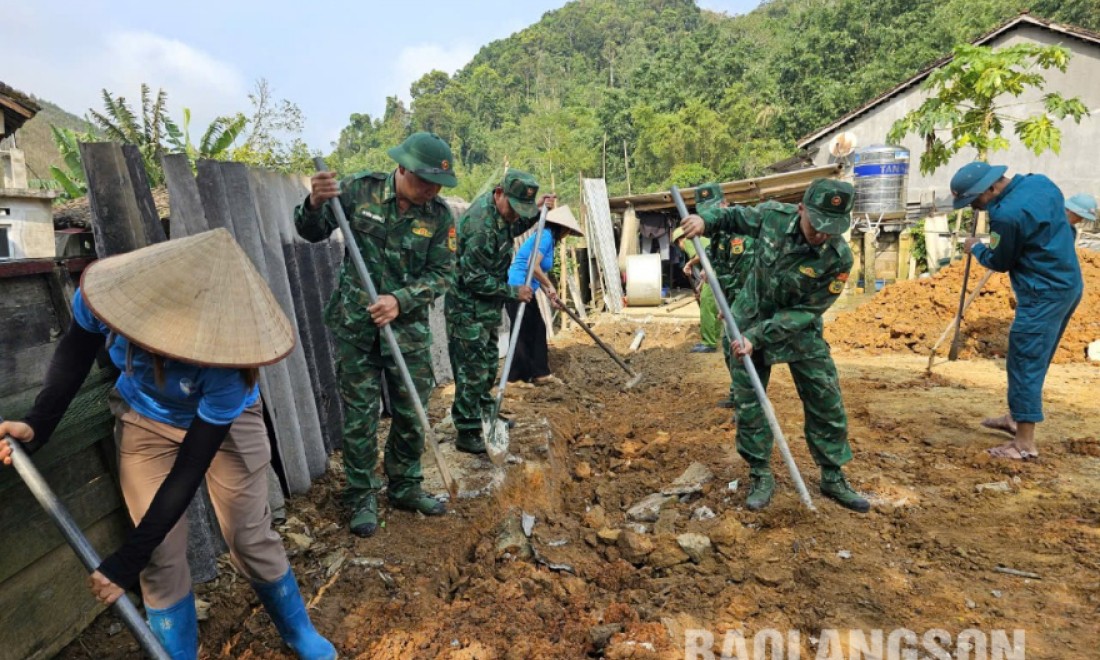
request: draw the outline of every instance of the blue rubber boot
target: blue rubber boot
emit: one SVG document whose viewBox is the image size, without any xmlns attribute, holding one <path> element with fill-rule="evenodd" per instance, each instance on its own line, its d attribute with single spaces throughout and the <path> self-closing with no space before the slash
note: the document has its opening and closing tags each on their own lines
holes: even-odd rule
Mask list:
<svg viewBox="0 0 1100 660">
<path fill-rule="evenodd" d="M 198 628 L 194 594 L 189 592 L 183 599 L 165 609 L 158 609 L 146 606 L 147 619 L 153 633 L 173 660 L 196 660 L 198 648 Z"/>
<path fill-rule="evenodd" d="M 266 610 L 271 617 L 282 639 L 298 656 L 301 660 L 334 660 L 338 657 L 335 647 L 315 630 L 307 612 L 292 570 L 288 570 L 280 580 L 269 583 L 253 582 L 252 584 Z"/>
</svg>

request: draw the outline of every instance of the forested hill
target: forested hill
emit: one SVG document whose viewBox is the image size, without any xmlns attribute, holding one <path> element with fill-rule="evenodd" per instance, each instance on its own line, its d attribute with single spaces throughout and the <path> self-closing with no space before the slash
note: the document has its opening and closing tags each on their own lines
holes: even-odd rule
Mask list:
<svg viewBox="0 0 1100 660">
<path fill-rule="evenodd" d="M 332 156 L 343 172 L 390 166 L 384 150 L 414 130 L 431 130 L 448 139 L 456 151 L 461 184 L 456 193 L 470 198 L 505 161 L 536 173 L 547 189 L 552 181 L 566 195 L 577 189 L 577 172 L 598 175 L 604 171 L 612 194 L 627 191 L 624 145 L 630 159 L 630 183 L 633 191 L 758 175 L 766 165 L 793 154 L 796 139 L 887 90 L 949 52 L 954 44 L 975 38 L 1020 12 L 1022 0 L 771 0 L 747 15 L 731 17 L 702 10 L 689 0 L 577 0 L 544 15 L 538 23 L 481 49 L 469 64 L 454 74 L 432 71 L 411 86 L 411 108 L 391 97 L 383 117 L 353 114 Z M 1100 30 L 1100 4 L 1094 0 L 1033 0 L 1029 9 L 1034 16 Z"/>
</svg>

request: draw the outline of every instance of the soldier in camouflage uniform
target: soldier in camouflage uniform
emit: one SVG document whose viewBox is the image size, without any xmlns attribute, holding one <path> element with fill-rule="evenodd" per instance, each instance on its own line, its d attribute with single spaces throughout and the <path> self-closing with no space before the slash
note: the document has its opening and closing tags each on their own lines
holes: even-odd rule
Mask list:
<svg viewBox="0 0 1100 660">
<path fill-rule="evenodd" d="M 752 261 L 755 250 L 755 241 L 754 237 L 717 229 L 711 236 L 711 243 L 707 250 L 708 255 L 727 302 L 731 305 L 744 285 L 752 268 Z M 725 208 L 729 205 L 725 201 L 719 183 L 707 183 L 699 186 L 695 191 L 699 200 L 696 207 L 697 213 L 709 208 Z M 734 369 L 738 368 L 738 362 L 731 354 L 730 339 L 724 331 L 724 324 L 719 320 L 719 324 L 723 331 L 721 340 L 725 360 L 730 370 L 731 380 L 729 396 L 718 401 L 717 406 L 721 408 L 734 408 L 732 378 Z"/>
<path fill-rule="evenodd" d="M 833 304 L 843 289 L 853 262 L 851 251 L 840 235 L 849 227 L 854 194 L 851 184 L 820 178 L 812 183 L 798 206 L 770 201 L 754 207 L 735 206 L 724 209 L 709 209 L 685 219 L 681 224 L 688 238 L 707 232 L 728 231 L 755 237 L 757 253 L 747 281 L 730 309 L 744 338 L 731 346 L 737 359 L 749 354 L 766 389 L 773 364 L 787 363 L 805 412 L 805 434 L 812 456 L 821 469 L 821 493 L 850 509 L 866 513 L 870 504 L 849 486 L 840 468 L 851 459 L 847 423 L 836 368 L 822 334 L 821 314 Z M 752 485 L 745 505 L 752 510 L 762 510 L 770 501 L 775 487 L 770 460 L 773 439 L 762 407 L 757 399 L 745 368 L 734 370 L 734 397 L 738 414 L 736 438 L 738 451 L 749 464 Z"/>
<path fill-rule="evenodd" d="M 514 239 L 535 224 L 539 212 L 535 200 L 539 187 L 533 175 L 509 168 L 500 184 L 475 200 L 457 223 L 457 246 L 454 282 L 446 298 L 446 311 L 449 353 L 456 386 L 451 416 L 457 431 L 456 448 L 471 453 L 482 453 L 486 451 L 482 434 L 482 418 L 492 414 L 493 399 L 490 394 L 497 371 L 498 359 L 497 331 L 501 321 L 502 306 L 508 299 L 529 302 L 534 298 L 531 286 L 509 286 L 508 271 L 512 257 Z"/>
<path fill-rule="evenodd" d="M 392 395 L 392 424 L 385 450 L 384 470 L 388 479 L 388 499 L 394 507 L 430 515 L 445 514 L 445 505 L 422 491 L 421 455 L 425 439 L 411 397 L 414 393 L 426 407 L 433 382 L 430 353 L 429 307 L 437 296 L 445 294 L 453 272 L 456 237 L 451 210 L 438 195 L 442 186 L 455 186 L 452 153 L 446 142 L 434 134 L 419 132 L 387 152 L 399 165 L 393 172 L 364 171 L 343 179 L 338 185 L 334 172 L 317 173 L 311 179 L 311 195 L 295 210 L 296 231 L 308 241 L 325 240 L 338 225 L 326 201 L 338 196 L 379 296 L 372 306 L 352 261 L 346 258 L 340 271 L 338 285 L 325 310 L 325 320 L 337 339 L 338 375 L 345 413 L 343 457 L 346 477 L 345 501 L 353 511 L 349 527 L 358 536 L 372 536 L 378 525 L 377 495 L 383 484 L 376 471 L 378 425 L 383 371 Z M 417 391 L 408 393 L 380 328 L 390 323 Z"/>
</svg>

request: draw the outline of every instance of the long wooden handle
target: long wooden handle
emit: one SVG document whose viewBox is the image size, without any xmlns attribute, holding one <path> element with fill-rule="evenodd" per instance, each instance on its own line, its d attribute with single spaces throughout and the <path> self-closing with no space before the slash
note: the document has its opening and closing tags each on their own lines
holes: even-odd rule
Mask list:
<svg viewBox="0 0 1100 660">
<path fill-rule="evenodd" d="M 19 441 L 7 435 L 6 440 L 11 449 L 12 465 L 40 505 L 47 513 L 89 573 L 96 571 L 101 563 L 101 559 L 72 517 L 37 469 Z M 172 660 L 130 600 L 124 595 L 116 600 L 112 606 L 148 656 L 157 660 Z"/>
<path fill-rule="evenodd" d="M 775 413 L 750 356 L 746 355 L 741 358 L 749 377 L 758 400 L 765 413 L 776 443 L 787 466 L 802 502 L 809 510 L 816 511 L 815 507 L 791 453 Z M 742 336 L 734 319 L 723 291 L 704 248 L 699 238 L 695 236 L 692 241 L 706 275 L 730 336 L 735 341 L 741 341 Z M 671 194 L 682 219 L 689 215 L 678 187 L 672 185 Z"/>
<path fill-rule="evenodd" d="M 424 408 L 390 324 L 385 324 L 381 329 L 396 365 L 402 377 L 403 383 L 416 412 L 424 433 L 426 443 L 441 474 L 444 483 L 453 501 L 458 498 L 458 486 L 441 451 Z M 338 197 L 329 200 L 330 207 L 345 238 L 345 247 L 353 262 L 371 304 L 377 302 L 378 294 L 365 263 Z M 313 161 L 319 173 L 329 171 L 323 159 L 317 156 Z"/>
</svg>

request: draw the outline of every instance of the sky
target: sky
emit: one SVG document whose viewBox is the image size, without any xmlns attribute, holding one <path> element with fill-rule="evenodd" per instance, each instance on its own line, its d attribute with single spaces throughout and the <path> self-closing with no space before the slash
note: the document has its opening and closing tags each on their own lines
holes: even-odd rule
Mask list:
<svg viewBox="0 0 1100 660">
<path fill-rule="evenodd" d="M 481 46 L 506 37 L 538 21 L 544 13 L 567 4 L 562 0 L 489 0 L 401 2 L 360 1 L 324 3 L 281 0 L 190 0 L 186 2 L 155 2 L 131 0 L 37 0 L 33 2 L 5 2 L 0 41 L 4 46 L 0 82 L 51 102 L 81 117 L 91 108 L 102 110 L 101 88 L 126 97 L 136 109 L 142 82 L 168 91 L 169 114 L 180 123 L 184 106 L 192 110 L 192 125 L 201 131 L 214 116 L 249 110 L 248 94 L 259 77 L 267 80 L 275 98 L 295 102 L 306 116 L 304 137 L 310 147 L 328 152 L 352 113 L 382 114 L 387 96 L 397 95 L 407 101 L 410 83 L 434 68 L 453 73 L 469 62 Z M 700 7 L 733 15 L 752 11 L 760 0 L 699 0 Z"/>
</svg>

